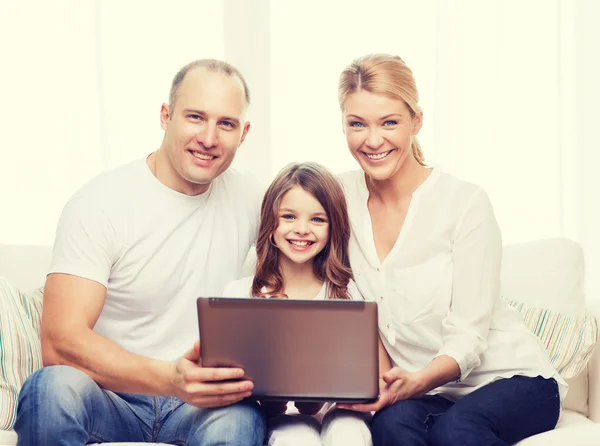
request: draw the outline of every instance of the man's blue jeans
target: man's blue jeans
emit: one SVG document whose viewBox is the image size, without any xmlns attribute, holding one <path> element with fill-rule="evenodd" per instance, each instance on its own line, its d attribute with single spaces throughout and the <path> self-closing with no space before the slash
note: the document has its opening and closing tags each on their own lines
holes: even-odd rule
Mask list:
<svg viewBox="0 0 600 446">
<path fill-rule="evenodd" d="M 454 403 L 438 395 L 426 395 L 422 397 L 400 401 L 375 414 L 371 427 L 374 446 L 440 446 L 504 446 L 511 445 L 527 437 L 553 429 L 558 421 L 560 410 L 560 400 L 558 386 L 554 379 L 534 378 L 516 376 L 511 378 L 498 380 L 475 391 Z"/>
<path fill-rule="evenodd" d="M 157 397 L 116 393 L 102 389 L 86 374 L 74 368 L 65 366 L 50 366 L 42 369 L 30 376 L 24 384 L 20 395 L 15 429 L 18 435 L 18 446 L 80 446 L 89 443 L 114 442 L 152 442 L 191 446 L 236 445 L 262 446 L 266 433 L 266 424 L 261 410 L 256 402 L 248 400 L 223 408 L 202 409 L 186 404 L 174 397 Z"/>
</svg>

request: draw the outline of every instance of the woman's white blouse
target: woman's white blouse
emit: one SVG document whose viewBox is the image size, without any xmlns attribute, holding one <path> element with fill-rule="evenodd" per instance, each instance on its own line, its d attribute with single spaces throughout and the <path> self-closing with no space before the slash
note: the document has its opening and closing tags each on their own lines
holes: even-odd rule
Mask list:
<svg viewBox="0 0 600 446">
<path fill-rule="evenodd" d="M 517 311 L 500 298 L 500 271 L 502 255 L 502 240 L 490 201 L 484 189 L 436 169 L 414 193 L 402 228 L 395 244 L 382 263 L 377 256 L 367 204 L 369 195 L 363 171 L 354 171 L 342 175 L 352 227 L 350 258 L 357 286 L 364 299 L 378 302 L 379 325 L 381 337 L 393 363 L 409 371 L 419 371 L 439 355 L 447 355 L 455 359 L 460 367 L 460 379 L 430 391 L 457 399 L 495 380 L 518 375 L 552 377 L 558 382 L 562 401 L 566 393 L 567 385 L 550 363 L 546 350 L 540 340 L 525 327 Z"/>
</svg>

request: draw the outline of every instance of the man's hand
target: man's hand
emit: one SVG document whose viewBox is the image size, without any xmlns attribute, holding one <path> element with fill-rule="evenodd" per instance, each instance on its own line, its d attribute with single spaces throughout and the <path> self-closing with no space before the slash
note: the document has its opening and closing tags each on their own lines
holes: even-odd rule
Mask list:
<svg viewBox="0 0 600 446">
<path fill-rule="evenodd" d="M 187 403 L 202 408 L 220 407 L 230 405 L 250 396 L 253 384 L 250 380 L 223 382 L 229 380 L 240 380 L 244 375 L 244 370 L 237 368 L 205 368 L 199 365 L 200 351 L 200 344 L 196 342 L 193 348 L 184 355 L 180 360 L 173 364 L 171 382 L 174 396 Z"/>
<path fill-rule="evenodd" d="M 399 367 L 394 367 L 383 375 L 383 382 L 385 383 L 380 389 L 380 395 L 376 402 L 365 404 L 336 404 L 341 408 L 363 412 L 378 411 L 401 400 L 422 396 L 425 388 L 419 375 L 414 372 L 409 372 Z"/>
</svg>

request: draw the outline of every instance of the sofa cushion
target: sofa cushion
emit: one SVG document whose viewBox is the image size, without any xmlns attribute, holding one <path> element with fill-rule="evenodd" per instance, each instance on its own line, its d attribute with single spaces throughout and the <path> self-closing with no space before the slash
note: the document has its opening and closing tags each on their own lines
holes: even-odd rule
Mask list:
<svg viewBox="0 0 600 446">
<path fill-rule="evenodd" d="M 23 383 L 32 373 L 42 367 L 40 336 L 40 329 L 42 305 L 42 289 L 25 294 L 11 284 L 4 278 L 0 277 L 0 368 L 2 372 L 0 376 L 0 430 L 11 430 L 15 421 L 18 396 Z"/>
<path fill-rule="evenodd" d="M 595 347 L 598 339 L 598 319 L 585 316 L 579 317 L 566 315 L 546 308 L 540 308 L 517 301 L 508 301 L 508 303 L 519 311 L 526 326 L 541 339 L 549 355 L 551 362 L 556 370 L 566 379 L 574 378 L 584 371 Z"/>
</svg>

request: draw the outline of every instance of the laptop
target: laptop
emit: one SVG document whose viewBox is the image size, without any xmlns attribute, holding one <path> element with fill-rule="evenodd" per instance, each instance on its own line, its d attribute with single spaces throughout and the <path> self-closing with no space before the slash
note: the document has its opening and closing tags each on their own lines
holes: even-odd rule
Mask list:
<svg viewBox="0 0 600 446">
<path fill-rule="evenodd" d="M 296 300 L 281 298 L 242 298 L 200 297 L 197 302 L 202 365 L 206 367 L 230 366 L 243 368 L 247 378 L 254 382 L 253 397 L 262 400 L 332 402 L 370 402 L 377 399 L 379 391 L 377 306 L 375 302 L 332 300 Z"/>
</svg>

